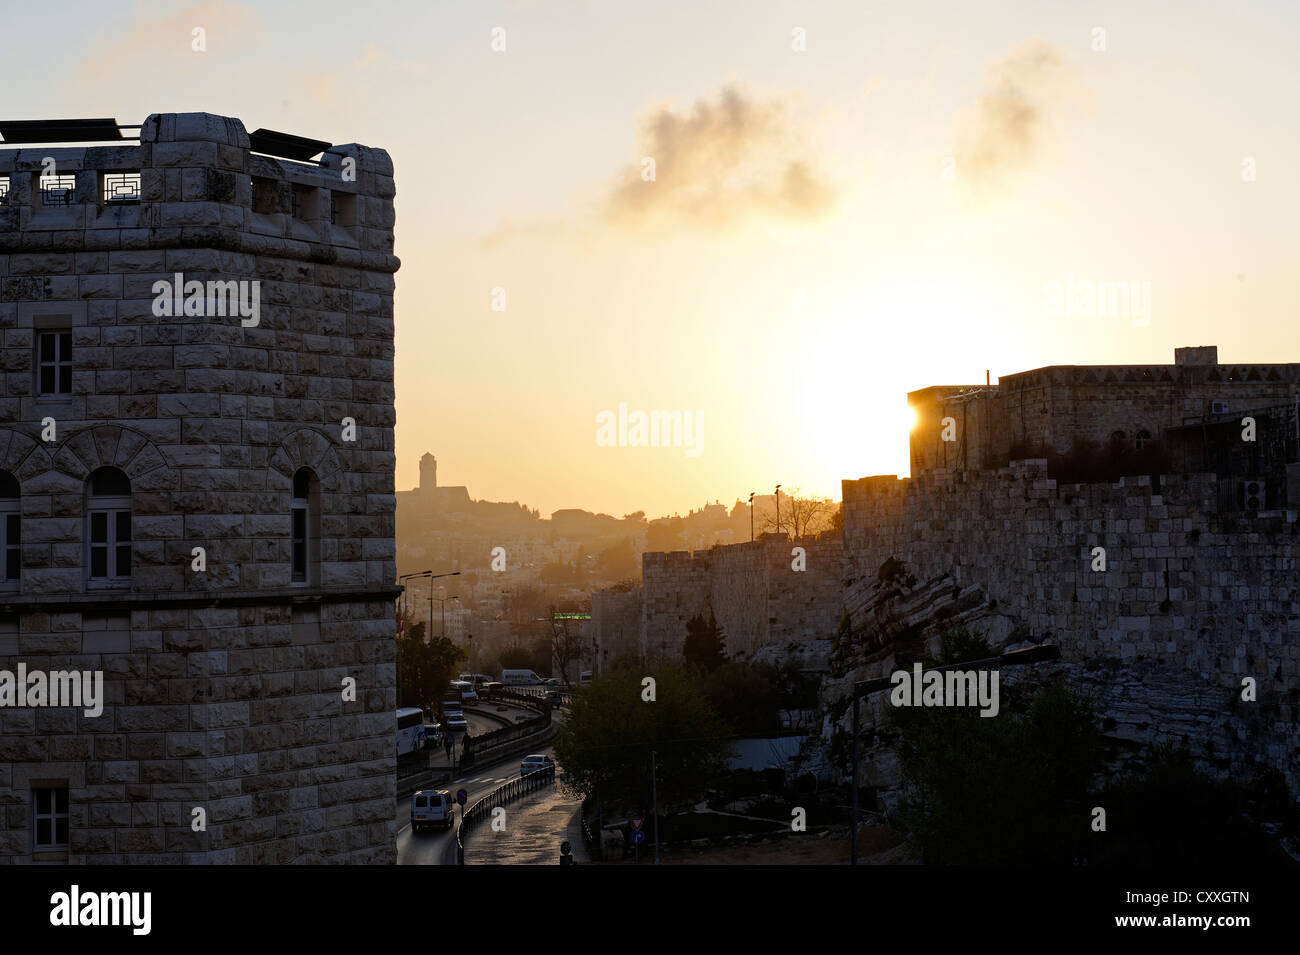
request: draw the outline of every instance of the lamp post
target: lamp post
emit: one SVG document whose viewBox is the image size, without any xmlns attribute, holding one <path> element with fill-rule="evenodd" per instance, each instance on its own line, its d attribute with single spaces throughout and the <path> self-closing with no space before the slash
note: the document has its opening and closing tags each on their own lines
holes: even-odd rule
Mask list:
<svg viewBox="0 0 1300 955">
<path fill-rule="evenodd" d="M 430 576 L 429 609 L 429 626 L 426 633 L 427 643 L 431 638 L 433 611 L 433 586 L 432 581 L 439 578 L 460 575 L 460 571 L 433 575 Z"/>
<path fill-rule="evenodd" d="M 748 498 L 749 504 L 751 520 L 751 543 L 754 539 L 754 505 L 753 503 L 755 492 L 750 492 L 749 499 Z"/>
<path fill-rule="evenodd" d="M 781 533 L 781 528 L 779 504 L 779 493 L 781 485 L 777 484 L 775 489 L 776 507 L 776 512 L 777 532 L 779 536 Z"/>
<path fill-rule="evenodd" d="M 432 570 L 424 570 L 426 571 L 417 572 L 399 576 L 398 583 L 400 584 L 404 581 L 409 579 L 429 577 L 432 575 Z M 401 610 L 403 626 L 405 622 L 405 615 L 408 605 L 405 587 L 403 587 L 401 598 Z"/>
<path fill-rule="evenodd" d="M 458 600 L 460 599 L 458 595 L 452 595 L 441 599 L 440 600 L 442 621 L 442 629 L 441 636 L 445 638 L 446 634 L 445 627 L 445 603 L 449 600 Z"/>
</svg>

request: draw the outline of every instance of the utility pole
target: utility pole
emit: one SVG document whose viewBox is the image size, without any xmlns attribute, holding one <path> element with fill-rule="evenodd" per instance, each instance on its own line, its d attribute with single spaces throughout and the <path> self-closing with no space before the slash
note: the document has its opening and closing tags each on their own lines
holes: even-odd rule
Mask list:
<svg viewBox="0 0 1300 955">
<path fill-rule="evenodd" d="M 754 542 L 754 507 L 753 500 L 756 492 L 751 492 L 749 496 L 749 501 L 751 521 L 751 542 Z"/>
<path fill-rule="evenodd" d="M 779 536 L 781 533 L 781 527 L 779 505 L 779 493 L 781 485 L 777 484 L 775 489 L 776 505 L 776 512 L 777 532 Z"/>
<path fill-rule="evenodd" d="M 652 811 L 654 832 L 655 850 L 655 854 L 654 865 L 660 865 L 658 816 L 657 809 L 657 754 L 652 750 Z"/>
</svg>

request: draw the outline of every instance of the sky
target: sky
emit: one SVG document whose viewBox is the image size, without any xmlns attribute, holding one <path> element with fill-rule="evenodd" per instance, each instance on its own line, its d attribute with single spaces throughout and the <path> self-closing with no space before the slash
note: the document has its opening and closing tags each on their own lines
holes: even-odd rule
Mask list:
<svg viewBox="0 0 1300 955">
<path fill-rule="evenodd" d="M 1217 344 L 1221 362 L 1300 361 L 1297 291 L 1300 131 L 1294 108 L 1300 84 L 1300 5 L 1256 2 L 764 2 L 348 2 L 299 3 L 46 3 L 9 8 L 0 53 L 23 89 L 6 110 L 11 119 L 104 116 L 135 124 L 154 112 L 206 111 L 306 137 L 387 148 L 396 167 L 397 489 L 414 487 L 424 452 L 438 456 L 440 484 L 466 485 L 476 498 L 658 516 L 782 487 L 839 500 L 841 479 L 907 471 L 907 392 L 934 384 L 965 384 L 1052 364 L 1171 363 L 1175 346 Z M 656 447 L 637 446 L 636 413 L 675 412 L 688 427 Z M 1112 314 L 1097 314 L 1087 293 L 1104 282 L 1133 292 Z M 202 28 L 207 50 L 193 51 L 193 30 Z"/>
</svg>

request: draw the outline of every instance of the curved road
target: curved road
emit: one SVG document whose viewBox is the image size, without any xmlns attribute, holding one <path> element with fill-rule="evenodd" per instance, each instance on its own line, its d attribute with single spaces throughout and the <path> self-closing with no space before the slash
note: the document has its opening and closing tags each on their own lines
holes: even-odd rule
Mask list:
<svg viewBox="0 0 1300 955">
<path fill-rule="evenodd" d="M 434 865 L 439 864 L 456 865 L 456 838 L 461 810 L 458 806 L 456 824 L 448 831 L 425 829 L 416 835 L 410 827 L 410 796 L 396 800 L 397 844 L 398 864 Z M 460 787 L 468 791 L 467 808 L 484 795 L 519 776 L 522 753 L 492 761 L 477 763 L 446 784 L 439 784 L 434 788 L 447 788 L 453 796 Z M 533 712 L 515 707 L 504 713 L 497 714 L 494 706 L 489 714 L 466 709 L 467 722 L 477 731 L 472 736 L 497 728 L 503 723 L 513 724 L 515 715 Z M 554 756 L 550 746 L 541 744 L 534 752 Z"/>
</svg>

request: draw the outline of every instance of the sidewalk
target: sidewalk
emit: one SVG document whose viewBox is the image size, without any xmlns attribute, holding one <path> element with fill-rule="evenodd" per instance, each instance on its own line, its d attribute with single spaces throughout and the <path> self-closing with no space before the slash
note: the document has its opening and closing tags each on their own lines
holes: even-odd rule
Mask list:
<svg viewBox="0 0 1300 955">
<path fill-rule="evenodd" d="M 466 865 L 504 865 L 511 864 L 558 865 L 560 843 L 566 839 L 570 842 L 574 859 L 580 864 L 589 864 L 590 860 L 582 837 L 580 815 L 580 800 L 563 794 L 556 784 L 522 797 L 504 807 L 506 830 L 501 832 L 492 831 L 490 819 L 474 827 L 466 844 Z"/>
</svg>

